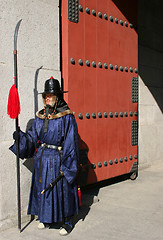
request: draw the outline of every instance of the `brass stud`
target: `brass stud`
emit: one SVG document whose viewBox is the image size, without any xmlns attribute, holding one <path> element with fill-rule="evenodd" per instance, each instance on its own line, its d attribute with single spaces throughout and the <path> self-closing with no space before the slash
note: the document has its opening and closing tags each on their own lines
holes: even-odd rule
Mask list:
<svg viewBox="0 0 163 240">
<path fill-rule="evenodd" d="M 93 14 L 91 15 L 96 16 L 96 12 L 93 8 L 92 13 Z"/>
<path fill-rule="evenodd" d="M 102 163 L 100 161 L 98 164 L 99 169 L 100 168 L 102 167 Z"/>
<path fill-rule="evenodd" d="M 116 118 L 118 117 L 118 113 L 116 111 L 115 114 L 114 114 Z"/>
<path fill-rule="evenodd" d="M 108 165 L 106 160 L 105 162 L 104 160 L 104 166 L 106 167 Z"/>
<path fill-rule="evenodd" d="M 113 118 L 113 113 L 111 111 L 109 114 L 110 119 L 111 118 Z"/>
<path fill-rule="evenodd" d="M 124 116 L 127 117 L 128 117 L 128 113 L 126 112 L 124 112 Z"/>
<path fill-rule="evenodd" d="M 111 16 L 110 15 L 109 19 L 112 23 L 113 21 L 113 17 Z"/>
<path fill-rule="evenodd" d="M 119 19 L 115 18 L 115 23 L 118 24 L 118 20 Z"/>
<path fill-rule="evenodd" d="M 125 72 L 128 72 L 128 68 L 126 66 L 125 68 Z"/>
<path fill-rule="evenodd" d="M 96 166 L 93 162 L 92 167 L 92 169 L 96 169 Z"/>
<path fill-rule="evenodd" d="M 112 71 L 113 69 L 113 65 L 111 64 L 110 63 L 109 67 Z"/>
<path fill-rule="evenodd" d="M 118 71 L 118 65 L 115 65 L 115 70 Z"/>
<path fill-rule="evenodd" d="M 115 158 L 114 163 L 117 164 L 118 164 L 118 162 L 117 158 Z"/>
<path fill-rule="evenodd" d="M 107 69 L 108 69 L 108 67 L 107 63 L 104 63 L 104 68 Z"/>
<path fill-rule="evenodd" d="M 119 114 L 120 117 L 123 117 L 123 113 L 121 111 Z"/>
<path fill-rule="evenodd" d="M 95 61 L 92 61 L 92 65 L 95 69 L 96 67 L 96 65 Z"/>
<path fill-rule="evenodd" d="M 130 161 L 131 160 L 133 159 L 131 154 L 129 157 Z"/>
<path fill-rule="evenodd" d="M 83 115 L 80 113 L 79 112 L 78 116 L 81 121 L 83 119 Z"/>
<path fill-rule="evenodd" d="M 124 157 L 125 162 L 129 161 L 128 160 L 127 156 Z"/>
<path fill-rule="evenodd" d="M 90 114 L 88 113 L 86 113 L 86 118 L 89 119 L 90 119 Z"/>
<path fill-rule="evenodd" d="M 121 163 L 123 163 L 123 158 L 120 158 L 119 161 Z"/>
<path fill-rule="evenodd" d="M 93 117 L 91 118 L 96 119 L 96 115 L 93 111 L 92 116 Z"/>
<path fill-rule="evenodd" d="M 79 8 L 79 11 L 83 12 L 83 8 L 80 4 L 78 8 Z"/>
<path fill-rule="evenodd" d="M 124 21 L 120 20 L 120 25 L 123 26 L 123 22 Z"/>
<path fill-rule="evenodd" d="M 102 18 L 102 14 L 103 13 L 99 12 L 98 13 L 99 18 Z"/>
<path fill-rule="evenodd" d="M 71 64 L 73 64 L 74 66 L 75 62 L 74 58 L 71 58 L 70 60 Z"/>
<path fill-rule="evenodd" d="M 129 114 L 132 118 L 133 115 L 133 112 L 131 111 L 130 110 Z"/>
<path fill-rule="evenodd" d="M 102 63 L 100 61 L 98 64 L 99 68 L 102 68 Z"/>
<path fill-rule="evenodd" d="M 79 65 L 83 66 L 83 62 L 82 59 L 79 59 L 78 64 L 79 62 Z"/>
<path fill-rule="evenodd" d="M 86 60 L 86 64 L 89 68 L 90 64 L 89 60 Z"/>
<path fill-rule="evenodd" d="M 123 67 L 121 65 L 120 67 L 120 71 L 123 71 Z"/>
<path fill-rule="evenodd" d="M 109 164 L 112 165 L 113 163 L 113 161 L 111 160 L 109 160 Z"/>
<path fill-rule="evenodd" d="M 86 11 L 87 12 L 85 13 L 90 14 L 90 10 L 87 6 Z"/>
<path fill-rule="evenodd" d="M 107 20 L 108 20 L 108 18 L 107 14 L 104 14 L 104 19 Z"/>
<path fill-rule="evenodd" d="M 98 114 L 99 119 L 100 118 L 102 118 L 102 115 L 100 111 Z"/>
<path fill-rule="evenodd" d="M 125 22 L 125 26 L 128 27 L 128 24 L 126 20 Z"/>
</svg>

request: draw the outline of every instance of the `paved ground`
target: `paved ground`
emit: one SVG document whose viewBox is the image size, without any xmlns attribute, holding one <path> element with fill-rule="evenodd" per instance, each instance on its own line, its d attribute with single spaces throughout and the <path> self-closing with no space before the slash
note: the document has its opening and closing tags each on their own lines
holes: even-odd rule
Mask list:
<svg viewBox="0 0 163 240">
<path fill-rule="evenodd" d="M 109 181 L 104 184 L 85 191 L 83 202 L 83 206 L 81 209 L 79 217 L 77 218 L 75 227 L 71 234 L 65 237 L 59 236 L 59 229 L 52 229 L 38 230 L 37 227 L 38 223 L 37 220 L 32 221 L 20 234 L 16 227 L 0 233 L 0 240 L 48 240 L 53 239 L 57 240 L 61 239 L 82 240 L 86 239 L 91 240 L 163 240 L 163 162 L 160 163 L 151 167 L 139 171 L 139 177 L 134 181 L 119 178 L 114 181 Z"/>
</svg>

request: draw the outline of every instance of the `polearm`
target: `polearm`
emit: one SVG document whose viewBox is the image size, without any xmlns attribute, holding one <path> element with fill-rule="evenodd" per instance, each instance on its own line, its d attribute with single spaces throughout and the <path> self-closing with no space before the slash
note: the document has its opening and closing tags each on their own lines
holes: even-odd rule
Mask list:
<svg viewBox="0 0 163 240">
<path fill-rule="evenodd" d="M 10 90 L 8 100 L 7 112 L 10 117 L 10 118 L 15 119 L 15 126 L 17 134 L 18 137 L 19 127 L 18 116 L 20 113 L 20 104 L 18 92 L 18 84 L 17 57 L 17 40 L 19 27 L 22 20 L 23 19 L 19 20 L 15 28 L 14 37 L 14 52 L 13 50 L 14 58 L 14 83 Z M 16 156 L 17 174 L 17 198 L 18 216 L 18 228 L 21 232 L 21 205 L 20 186 L 20 170 L 19 151 L 19 139 L 17 136 L 16 143 Z"/>
<path fill-rule="evenodd" d="M 16 142 L 16 149 L 17 153 L 16 157 L 17 167 L 17 199 L 18 217 L 18 228 L 21 232 L 21 203 L 20 186 L 20 167 L 19 150 L 19 139 L 17 139 Z M 13 50 L 14 58 L 14 76 L 16 88 L 18 89 L 18 79 L 17 62 L 17 40 L 19 27 L 22 20 L 21 18 L 17 24 L 15 29 L 14 38 L 14 52 Z M 15 127 L 18 134 L 19 128 L 19 126 L 18 115 L 15 121 Z"/>
</svg>

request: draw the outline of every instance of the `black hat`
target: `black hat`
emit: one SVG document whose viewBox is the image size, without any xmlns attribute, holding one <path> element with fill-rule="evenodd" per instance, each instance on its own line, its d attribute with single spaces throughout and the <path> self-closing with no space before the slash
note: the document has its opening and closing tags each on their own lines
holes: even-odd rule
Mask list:
<svg viewBox="0 0 163 240">
<path fill-rule="evenodd" d="M 57 95 L 61 93 L 64 93 L 68 91 L 62 91 L 60 87 L 59 81 L 58 80 L 53 78 L 52 76 L 51 78 L 45 81 L 44 89 L 44 93 L 43 91 L 42 94 L 43 96 L 49 93 Z"/>
</svg>

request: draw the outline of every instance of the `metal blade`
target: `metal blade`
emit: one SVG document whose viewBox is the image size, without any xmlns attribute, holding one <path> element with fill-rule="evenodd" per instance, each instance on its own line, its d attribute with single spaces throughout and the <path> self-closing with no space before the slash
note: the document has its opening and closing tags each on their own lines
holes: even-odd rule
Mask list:
<svg viewBox="0 0 163 240">
<path fill-rule="evenodd" d="M 20 19 L 17 24 L 15 28 L 14 39 L 14 50 L 17 50 L 17 39 L 19 27 L 22 20 L 23 19 Z"/>
</svg>

